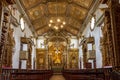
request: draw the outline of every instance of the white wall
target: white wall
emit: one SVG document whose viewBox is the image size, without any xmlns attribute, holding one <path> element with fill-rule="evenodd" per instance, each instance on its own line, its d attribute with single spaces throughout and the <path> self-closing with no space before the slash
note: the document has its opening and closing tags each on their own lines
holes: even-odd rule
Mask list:
<svg viewBox="0 0 120 80">
<path fill-rule="evenodd" d="M 23 33 L 21 30 L 20 25 L 16 27 L 15 26 L 11 24 L 10 27 L 14 29 L 14 33 L 13 34 L 15 41 L 15 46 L 12 59 L 12 67 L 15 68 L 19 68 L 19 61 L 20 47 L 20 43 L 21 45 L 20 39 L 22 36 L 23 38 L 25 34 L 28 39 L 32 34 L 32 33 L 27 24 L 26 22 L 25 24 L 25 29 Z M 19 19 L 20 13 L 16 10 L 15 14 L 14 15 L 17 19 L 19 23 Z M 35 48 L 36 47 L 32 46 L 32 51 L 33 49 L 32 54 L 32 63 L 33 61 L 33 57 L 35 53 Z M 26 62 L 24 61 L 22 61 L 22 68 L 25 69 L 26 67 Z M 32 67 L 33 67 L 33 66 L 32 65 Z"/>
<path fill-rule="evenodd" d="M 102 54 L 100 50 L 100 38 L 102 35 L 101 31 L 102 33 L 101 28 L 102 27 L 97 26 L 99 25 L 95 26 L 95 27 L 93 31 L 91 33 L 90 26 L 90 22 L 89 22 L 86 27 L 85 30 L 84 30 L 82 35 L 85 35 L 83 36 L 88 37 L 93 36 L 95 40 L 95 44 L 96 56 L 96 66 L 97 68 L 101 68 L 102 66 Z M 95 13 L 96 17 L 96 23 L 98 19 L 99 21 L 99 19 L 103 13 L 102 12 L 99 8 L 98 11 L 97 9 Z M 82 59 L 83 60 L 82 46 L 79 47 L 80 55 L 80 56 Z M 88 46 L 88 50 L 89 49 L 92 47 Z M 82 69 L 83 67 L 83 62 L 82 64 Z M 91 60 L 90 62 L 92 62 Z"/>
<path fill-rule="evenodd" d="M 45 38 L 41 37 L 37 39 L 37 48 L 45 48 L 44 43 Z"/>
<path fill-rule="evenodd" d="M 100 43 L 101 31 L 101 27 L 95 27 L 94 31 L 92 33 L 90 30 L 90 26 L 89 24 L 83 34 L 85 37 L 90 37 L 90 33 L 92 37 L 93 36 L 95 40 L 95 44 L 96 56 L 96 66 L 97 68 L 101 68 L 102 66 L 102 55 L 100 49 Z M 82 58 L 83 56 L 82 51 L 80 47 L 80 54 Z M 90 45 L 89 47 L 88 45 L 88 50 L 91 49 Z"/>
<path fill-rule="evenodd" d="M 71 40 L 70 46 L 71 44 L 70 48 L 78 48 L 79 44 L 77 43 L 79 43 L 77 38 L 73 38 L 69 39 Z"/>
</svg>

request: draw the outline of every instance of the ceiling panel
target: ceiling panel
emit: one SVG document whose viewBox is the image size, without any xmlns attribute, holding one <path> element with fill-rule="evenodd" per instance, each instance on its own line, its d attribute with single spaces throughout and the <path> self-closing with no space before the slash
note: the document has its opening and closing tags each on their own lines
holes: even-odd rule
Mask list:
<svg viewBox="0 0 120 80">
<path fill-rule="evenodd" d="M 28 8 L 35 5 L 36 4 L 40 2 L 42 2 L 42 0 L 21 0 L 21 1 L 26 9 L 27 8 Z"/>
<path fill-rule="evenodd" d="M 87 10 L 76 5 L 72 4 L 71 3 L 71 8 L 70 15 L 77 19 L 82 20 L 86 17 Z"/>
<path fill-rule="evenodd" d="M 81 25 L 80 23 L 82 22 L 79 22 L 76 20 L 70 17 L 68 18 L 67 19 L 67 24 L 70 24 L 76 28 L 78 28 L 78 30 Z"/>
<path fill-rule="evenodd" d="M 47 26 L 46 26 L 45 27 L 41 29 L 36 31 L 38 35 L 42 35 L 47 32 L 49 31 L 49 27 Z"/>
<path fill-rule="evenodd" d="M 79 5 L 84 6 L 82 7 L 89 8 L 90 7 L 92 2 L 94 1 L 92 0 L 74 0 L 72 1 Z"/>
<path fill-rule="evenodd" d="M 53 30 L 50 32 L 55 32 L 53 33 L 59 32 L 53 29 L 53 27 L 49 27 L 48 25 L 50 20 L 53 20 L 54 24 L 55 23 L 57 22 L 57 18 L 58 18 L 62 21 L 65 21 L 66 23 L 66 25 L 60 30 L 58 31 L 63 31 L 63 32 L 67 31 L 69 33 L 77 36 L 80 29 L 82 29 L 81 26 L 82 28 L 81 24 L 82 25 L 90 9 L 91 5 L 93 5 L 93 1 L 95 2 L 95 0 L 24 0 L 20 0 L 21 3 L 23 8 L 28 16 L 33 26 L 33 27 L 38 35 L 41 35 L 47 32 L 49 33 L 51 29 Z"/>
<path fill-rule="evenodd" d="M 50 14 L 59 14 L 57 15 L 62 14 L 63 14 L 67 11 L 66 10 L 67 3 L 65 2 L 58 3 L 54 2 L 49 2 L 48 5 L 48 10 Z"/>
<path fill-rule="evenodd" d="M 64 29 L 74 35 L 77 35 L 78 33 L 78 31 L 73 29 L 72 30 L 69 26 Z"/>
<path fill-rule="evenodd" d="M 46 26 L 48 22 L 47 21 L 47 17 L 43 17 L 37 20 L 32 23 L 35 29 L 36 30 L 45 26 L 45 24 Z"/>
<path fill-rule="evenodd" d="M 40 5 L 36 7 L 29 10 L 28 9 L 28 14 L 30 18 L 32 21 L 41 17 L 45 14 L 45 6 L 46 8 L 45 4 L 40 4 Z"/>
</svg>

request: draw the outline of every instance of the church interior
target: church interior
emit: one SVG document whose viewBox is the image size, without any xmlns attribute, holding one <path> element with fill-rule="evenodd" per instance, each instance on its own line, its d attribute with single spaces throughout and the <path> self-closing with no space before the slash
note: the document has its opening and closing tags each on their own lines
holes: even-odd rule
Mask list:
<svg viewBox="0 0 120 80">
<path fill-rule="evenodd" d="M 0 0 L 0 80 L 120 80 L 120 22 L 120 0 Z"/>
</svg>

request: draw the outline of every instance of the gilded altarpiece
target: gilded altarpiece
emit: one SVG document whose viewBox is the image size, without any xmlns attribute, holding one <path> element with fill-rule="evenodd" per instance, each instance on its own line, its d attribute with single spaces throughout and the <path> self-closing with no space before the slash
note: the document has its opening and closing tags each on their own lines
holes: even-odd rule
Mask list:
<svg viewBox="0 0 120 80">
<path fill-rule="evenodd" d="M 86 68 L 87 58 L 87 44 L 85 40 L 82 45 L 83 58 L 83 64 L 84 68 Z"/>
<path fill-rule="evenodd" d="M 2 66 L 5 67 L 12 67 L 12 58 L 13 50 L 15 43 L 15 41 L 13 35 L 14 29 L 11 28 L 9 24 L 11 23 L 9 22 L 10 16 L 10 12 L 7 10 L 5 10 L 3 16 L 4 19 L 2 23 L 3 25 L 2 26 L 1 37 L 1 41 L 0 45 L 1 51 L 0 52 L 2 55 Z"/>
<path fill-rule="evenodd" d="M 46 67 L 46 55 L 47 57 L 46 53 L 47 55 L 47 50 L 42 48 L 38 49 L 36 49 L 36 69 L 46 69 L 47 65 Z"/>
<path fill-rule="evenodd" d="M 110 11 L 109 10 L 105 10 L 104 12 L 105 18 L 104 23 L 105 23 L 103 28 L 102 29 L 103 35 L 103 39 L 102 37 L 100 43 L 101 41 L 102 58 L 103 67 L 106 66 L 112 66 L 113 56 L 114 51 L 113 50 L 113 41 L 112 37 L 113 39 L 112 35 L 112 31 L 110 17 Z"/>
<path fill-rule="evenodd" d="M 113 37 L 113 42 L 114 52 L 112 56 L 113 58 L 113 60 L 112 60 L 114 64 L 113 66 L 120 66 L 120 5 L 119 0 L 111 0 L 111 2 L 109 2 L 110 13 L 111 17 L 111 22 L 112 20 L 111 24 Z"/>
<path fill-rule="evenodd" d="M 79 57 L 79 50 L 74 48 L 72 49 L 70 49 L 69 52 L 69 58 L 68 56 L 69 60 L 69 67 L 72 69 L 78 69 L 78 65 Z"/>
<path fill-rule="evenodd" d="M 7 35 L 7 39 L 5 48 L 5 52 L 3 58 L 4 56 L 3 60 L 4 58 L 3 65 L 7 67 L 12 67 L 12 56 L 14 52 L 13 53 L 13 49 L 15 45 L 15 41 L 13 36 L 13 32 L 14 30 L 9 27 L 8 34 Z"/>
</svg>

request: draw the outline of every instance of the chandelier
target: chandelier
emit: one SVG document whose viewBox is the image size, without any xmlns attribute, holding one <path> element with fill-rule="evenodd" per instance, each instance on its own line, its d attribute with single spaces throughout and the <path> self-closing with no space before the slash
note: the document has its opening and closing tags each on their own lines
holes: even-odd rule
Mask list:
<svg viewBox="0 0 120 80">
<path fill-rule="evenodd" d="M 63 28 L 65 25 L 66 24 L 65 19 L 64 19 L 61 17 L 59 17 L 58 10 L 57 2 L 58 4 L 57 0 L 56 0 L 56 4 L 55 8 L 56 12 L 56 17 L 53 18 L 53 16 L 49 21 L 48 26 L 53 29 L 56 30 L 58 30 L 63 29 Z"/>
<path fill-rule="evenodd" d="M 54 19 L 50 19 L 49 22 L 48 26 L 53 29 L 58 30 L 63 29 L 64 25 L 65 27 L 66 22 L 65 21 L 60 19 L 61 18 L 56 18 Z"/>
</svg>

